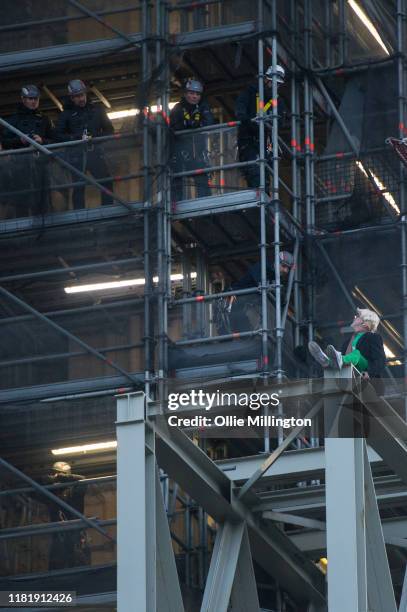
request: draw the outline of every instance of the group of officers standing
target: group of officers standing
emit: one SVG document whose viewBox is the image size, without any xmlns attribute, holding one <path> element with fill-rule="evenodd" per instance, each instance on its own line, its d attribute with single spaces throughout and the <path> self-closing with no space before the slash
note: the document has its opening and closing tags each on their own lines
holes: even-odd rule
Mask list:
<svg viewBox="0 0 407 612">
<path fill-rule="evenodd" d="M 8 119 L 8 123 L 41 145 L 82 141 L 77 145 L 66 147 L 63 152 L 55 151 L 56 155 L 61 155 L 76 169 L 84 173 L 89 173 L 97 180 L 102 180 L 107 191 L 102 191 L 101 205 L 113 204 L 113 183 L 110 170 L 102 147 L 92 145 L 91 138 L 114 134 L 114 128 L 104 106 L 90 102 L 85 83 L 79 79 L 72 79 L 68 84 L 68 95 L 64 102 L 63 109 L 54 125 L 49 117 L 40 110 L 40 89 L 32 84 L 23 86 L 21 90 L 21 101 L 18 105 L 15 114 Z M 211 195 L 209 184 L 210 173 L 204 171 L 210 165 L 206 134 L 200 133 L 192 136 L 191 131 L 215 124 L 215 118 L 207 100 L 203 97 L 204 87 L 202 82 L 195 78 L 186 79 L 183 96 L 170 112 L 171 144 L 169 164 L 173 174 L 190 172 L 195 184 L 197 198 Z M 1 172 L 3 191 L 16 194 L 11 198 L 19 216 L 48 212 L 49 206 L 49 174 L 44 156 L 30 154 L 28 164 L 26 156 L 14 156 L 12 168 L 2 165 Z M 242 171 L 249 188 L 258 188 L 260 179 L 259 165 L 255 161 L 259 156 L 259 131 L 256 119 L 259 113 L 259 92 L 257 84 L 251 84 L 236 98 L 235 111 L 236 118 L 240 123 L 238 131 L 238 158 L 240 162 L 247 162 Z M 265 89 L 264 112 L 270 114 L 275 103 L 271 98 L 273 74 L 278 84 L 284 83 L 284 69 L 278 64 L 274 73 L 271 65 L 264 74 Z M 20 149 L 29 146 L 29 142 L 9 129 L 4 129 L 0 137 L 2 150 Z M 72 201 L 74 209 L 85 208 L 85 185 L 83 179 L 72 171 Z M 172 182 L 172 200 L 178 201 L 185 197 L 183 177 L 173 177 Z M 180 131 L 184 131 L 184 135 L 176 135 Z"/>
<path fill-rule="evenodd" d="M 15 114 L 8 118 L 8 123 L 39 144 L 44 145 L 74 141 L 87 141 L 79 146 L 67 147 L 63 154 L 65 159 L 75 168 L 84 173 L 89 172 L 96 179 L 105 179 L 111 175 L 102 148 L 90 145 L 91 137 L 108 136 L 114 133 L 114 127 L 103 106 L 93 104 L 89 101 L 86 84 L 77 78 L 68 83 L 68 95 L 64 102 L 63 110 L 54 126 L 50 118 L 40 110 L 40 89 L 35 85 L 24 85 L 21 90 L 21 101 L 18 105 Z M 34 156 L 30 153 L 28 161 L 25 155 L 12 157 L 13 166 L 8 173 L 3 164 L 3 184 L 7 185 L 5 191 L 18 192 L 12 199 L 17 209 L 18 216 L 47 212 L 49 205 L 49 174 L 46 167 L 46 160 L 42 155 Z M 25 148 L 30 144 L 25 138 L 18 135 L 10 129 L 5 129 L 1 135 L 1 149 L 6 150 Z M 76 173 L 72 172 L 72 183 L 80 183 L 73 187 L 72 201 L 74 210 L 84 208 L 85 186 Z M 102 192 L 102 205 L 113 204 L 112 195 Z M 109 178 L 102 182 L 107 190 L 113 192 L 113 181 Z"/>
<path fill-rule="evenodd" d="M 187 134 L 192 130 L 213 125 L 215 121 L 213 114 L 207 102 L 203 96 L 204 86 L 198 79 L 191 78 L 186 81 L 184 94 L 179 102 L 175 105 L 170 114 L 170 127 L 175 131 L 186 131 L 185 136 L 173 137 L 172 152 L 172 168 L 174 172 L 186 172 L 198 170 L 197 174 L 192 174 L 198 197 L 203 197 L 211 195 L 208 183 L 209 173 L 198 171 L 209 167 L 209 153 L 207 144 L 208 138 L 202 133 L 197 136 Z M 258 82 L 251 84 L 238 95 L 235 104 L 235 117 L 240 123 L 238 130 L 237 149 L 239 162 L 246 163 L 242 171 L 249 188 L 258 188 L 260 181 L 260 166 L 255 162 L 259 157 L 259 126 L 256 119 L 259 115 L 261 105 Z M 285 69 L 278 63 L 274 71 L 271 65 L 266 70 L 264 76 L 264 92 L 263 111 L 266 117 L 270 117 L 277 102 L 272 96 L 272 84 L 274 75 L 278 86 L 283 85 L 285 78 Z M 173 199 L 177 201 L 184 198 L 183 183 L 182 177 L 177 177 L 172 180 L 173 194 Z M 278 116 L 282 117 L 286 116 L 284 101 L 278 98 Z M 266 137 L 267 151 L 271 152 L 271 138 L 267 136 L 270 132 L 268 123 L 266 127 Z"/>
</svg>

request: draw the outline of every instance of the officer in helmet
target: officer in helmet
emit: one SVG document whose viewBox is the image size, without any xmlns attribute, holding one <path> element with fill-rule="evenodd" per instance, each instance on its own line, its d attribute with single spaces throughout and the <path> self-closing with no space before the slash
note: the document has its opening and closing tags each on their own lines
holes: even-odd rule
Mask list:
<svg viewBox="0 0 407 612">
<path fill-rule="evenodd" d="M 95 137 L 106 136 L 114 133 L 114 127 L 107 115 L 105 108 L 101 105 L 91 103 L 88 98 L 86 85 L 82 80 L 74 79 L 68 83 L 68 97 L 65 101 L 63 111 L 60 115 L 56 127 L 57 140 L 61 142 L 83 140 L 83 144 L 68 148 L 69 162 L 83 172 L 88 172 L 96 179 L 104 179 L 111 175 L 101 144 L 91 144 L 90 140 Z M 81 209 L 85 207 L 85 185 L 73 188 L 73 209 Z M 113 203 L 113 198 L 108 194 L 102 192 L 102 205 L 109 205 Z M 103 186 L 111 192 L 113 191 L 113 180 L 103 181 Z M 80 179 L 73 172 L 72 180 L 76 182 Z"/>
<path fill-rule="evenodd" d="M 31 151 L 25 155 L 19 155 L 11 156 L 9 160 L 9 167 L 10 186 L 5 189 L 8 191 L 25 192 L 10 196 L 10 201 L 15 209 L 16 217 L 27 216 L 33 214 L 44 213 L 48 209 L 49 189 L 48 171 L 45 157 Z M 39 108 L 40 100 L 40 90 L 35 84 L 28 84 L 21 87 L 21 100 L 18 104 L 15 114 L 7 119 L 10 124 L 42 145 L 50 144 L 54 138 L 54 130 L 53 125 L 49 117 L 42 113 Z M 27 140 L 6 129 L 2 136 L 2 147 L 7 150 L 24 148 L 30 146 Z"/>
<path fill-rule="evenodd" d="M 258 326 L 259 320 L 260 300 L 258 295 L 254 294 L 247 294 L 249 295 L 232 296 L 230 311 L 230 320 L 231 332 L 237 332 L 248 331 Z M 261 282 L 261 262 L 259 261 L 250 266 L 242 277 L 231 285 L 231 290 L 239 290 L 259 286 Z M 280 251 L 279 257 L 280 263 L 280 281 L 283 286 L 287 281 L 289 273 L 294 265 L 294 259 L 292 254 L 288 251 Z M 267 281 L 272 288 L 275 281 L 274 259 L 268 258 L 266 262 L 266 269 Z"/>
<path fill-rule="evenodd" d="M 243 162 L 255 160 L 259 157 L 260 152 L 259 145 L 259 126 L 257 122 L 253 121 L 259 113 L 259 98 L 258 83 L 249 85 L 238 97 L 235 106 L 236 119 L 242 123 L 239 127 L 238 138 L 239 161 Z M 264 113 L 271 116 L 273 108 L 272 89 L 273 67 L 269 66 L 266 71 L 264 77 Z M 258 188 L 260 181 L 260 169 L 258 164 L 252 164 L 243 170 L 246 181 L 249 188 Z M 279 87 L 285 82 L 285 69 L 280 65 L 276 65 L 276 80 Z M 283 101 L 280 97 L 278 100 L 278 112 L 280 118 L 285 116 L 285 106 Z M 266 145 L 269 149 L 271 138 L 268 137 L 266 125 Z"/>
<path fill-rule="evenodd" d="M 201 133 L 194 135 L 192 130 L 214 124 L 214 117 L 207 102 L 203 97 L 203 84 L 195 78 L 190 78 L 186 81 L 184 94 L 181 99 L 173 108 L 170 113 L 170 127 L 174 132 L 184 130 L 191 130 L 191 135 L 179 135 L 173 134 L 172 145 L 172 164 L 173 172 L 179 172 L 199 169 L 208 165 L 207 139 L 205 135 Z M 193 176 L 198 197 L 203 197 L 211 195 L 208 183 L 209 174 L 205 173 Z M 177 201 L 183 199 L 183 180 L 181 176 L 172 181 L 173 199 Z"/>
<path fill-rule="evenodd" d="M 52 121 L 39 110 L 40 96 L 40 89 L 35 85 L 31 84 L 25 85 L 21 88 L 21 101 L 17 106 L 16 113 L 7 120 L 10 124 L 29 136 L 37 142 L 45 145 L 51 143 L 54 137 Z M 7 129 L 2 138 L 3 149 L 15 149 L 30 146 L 27 141 Z"/>
<path fill-rule="evenodd" d="M 49 553 L 49 569 L 53 570 L 66 568 L 90 563 L 90 551 L 87 541 L 85 531 L 77 530 L 67 531 L 61 530 L 52 534 Z M 59 487 L 50 491 L 55 495 L 84 515 L 85 503 L 85 497 L 87 486 L 75 484 L 84 479 L 84 476 L 72 473 L 70 464 L 64 461 L 58 461 L 53 464 L 51 473 L 42 479 L 41 484 L 48 485 L 58 484 L 66 487 Z M 76 516 L 56 503 L 42 496 L 37 498 L 48 506 L 49 520 L 53 523 L 76 519 Z"/>
</svg>

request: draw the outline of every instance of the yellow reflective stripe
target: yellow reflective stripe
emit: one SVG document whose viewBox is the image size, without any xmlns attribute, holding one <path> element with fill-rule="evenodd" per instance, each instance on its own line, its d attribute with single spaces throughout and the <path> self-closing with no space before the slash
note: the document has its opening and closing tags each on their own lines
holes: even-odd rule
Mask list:
<svg viewBox="0 0 407 612">
<path fill-rule="evenodd" d="M 273 106 L 273 99 L 271 99 L 266 103 L 264 104 L 263 111 L 266 112 Z M 257 92 L 256 97 L 256 112 L 259 113 L 260 107 L 259 95 Z"/>
<path fill-rule="evenodd" d="M 267 112 L 273 104 L 273 100 L 271 99 L 265 104 L 264 108 L 264 112 Z"/>
</svg>

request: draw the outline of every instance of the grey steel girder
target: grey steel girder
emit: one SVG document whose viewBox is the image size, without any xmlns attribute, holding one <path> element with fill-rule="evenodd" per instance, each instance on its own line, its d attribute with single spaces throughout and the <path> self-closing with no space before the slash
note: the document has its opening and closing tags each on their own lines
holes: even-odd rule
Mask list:
<svg viewBox="0 0 407 612">
<path fill-rule="evenodd" d="M 252 553 L 257 562 L 269 573 L 298 601 L 307 601 L 314 600 L 323 604 L 325 588 L 322 573 L 312 564 L 308 563 L 299 555 L 299 551 L 292 547 L 288 538 L 274 525 L 262 525 L 247 507 L 233 497 L 230 480 L 181 430 L 174 428 L 169 429 L 163 419 L 157 418 L 154 427 L 157 434 L 156 452 L 159 465 L 172 478 L 201 506 L 218 522 L 246 520 Z"/>
</svg>

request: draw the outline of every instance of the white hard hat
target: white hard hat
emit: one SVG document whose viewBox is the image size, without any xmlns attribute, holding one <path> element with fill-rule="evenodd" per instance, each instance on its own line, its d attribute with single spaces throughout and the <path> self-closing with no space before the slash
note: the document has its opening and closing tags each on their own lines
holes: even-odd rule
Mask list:
<svg viewBox="0 0 407 612">
<path fill-rule="evenodd" d="M 203 85 L 198 79 L 192 78 L 190 78 L 186 81 L 185 85 L 185 89 L 186 91 L 190 91 L 201 94 L 203 93 Z"/>
<path fill-rule="evenodd" d="M 66 462 L 62 461 L 58 461 L 53 464 L 53 470 L 57 472 L 64 473 L 69 473 L 71 470 L 71 465 Z"/>
<path fill-rule="evenodd" d="M 271 80 L 273 76 L 273 74 L 276 74 L 276 77 L 277 83 L 281 84 L 284 83 L 285 79 L 285 70 L 281 65 L 277 64 L 275 72 L 273 71 L 273 67 L 272 65 L 268 67 L 265 73 L 265 78 L 269 80 Z"/>
</svg>

